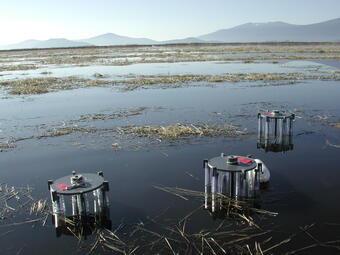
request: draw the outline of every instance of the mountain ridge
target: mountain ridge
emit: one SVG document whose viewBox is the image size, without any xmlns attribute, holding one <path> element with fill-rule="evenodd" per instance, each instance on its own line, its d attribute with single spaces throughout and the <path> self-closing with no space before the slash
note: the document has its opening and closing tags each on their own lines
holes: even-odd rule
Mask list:
<svg viewBox="0 0 340 255">
<path fill-rule="evenodd" d="M 340 18 L 335 19 L 322 22 L 304 25 L 299 25 L 291 24 L 279 21 L 262 23 L 247 23 L 227 29 L 221 29 L 213 32 L 196 37 L 202 40 L 214 40 L 226 42 L 259 42 L 282 41 L 295 41 L 314 42 L 337 41 L 340 39 Z"/>
<path fill-rule="evenodd" d="M 338 42 L 340 41 L 340 18 L 329 20 L 317 23 L 302 25 L 297 25 L 279 21 L 259 23 L 247 23 L 226 29 L 221 29 L 211 33 L 205 34 L 195 37 L 190 37 L 164 41 L 158 41 L 147 38 L 141 38 L 124 36 L 112 33 L 107 33 L 85 39 L 75 40 L 69 40 L 65 38 L 53 38 L 46 40 L 37 40 L 31 39 L 15 44 L 0 47 L 1 50 L 14 49 L 58 48 L 79 47 L 102 46 L 131 45 L 151 45 L 174 44 L 203 43 L 215 43 L 260 42 Z"/>
</svg>

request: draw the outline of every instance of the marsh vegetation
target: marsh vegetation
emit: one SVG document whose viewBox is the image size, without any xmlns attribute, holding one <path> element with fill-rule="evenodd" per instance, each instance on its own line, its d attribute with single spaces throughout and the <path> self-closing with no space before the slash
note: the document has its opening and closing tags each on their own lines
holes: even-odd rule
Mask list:
<svg viewBox="0 0 340 255">
<path fill-rule="evenodd" d="M 307 59 L 340 59 L 340 45 L 337 43 L 310 44 L 306 43 L 296 44 L 292 43 L 264 44 L 233 44 L 211 45 L 207 44 L 199 45 L 171 45 L 124 47 L 102 47 L 71 49 L 28 50 L 26 51 L 6 51 L 0 52 L 0 61 L 4 63 L 11 64 L 2 67 L 1 71 L 10 70 L 23 70 L 40 68 L 47 65 L 128 65 L 140 63 L 164 63 L 200 61 L 243 61 L 246 63 L 252 63 L 252 61 L 258 61 L 269 60 L 274 61 L 278 60 Z M 23 64 L 29 60 L 30 64 Z"/>
<path fill-rule="evenodd" d="M 18 95 L 41 94 L 65 90 L 89 87 L 118 86 L 121 91 L 131 91 L 140 88 L 146 88 L 154 85 L 163 88 L 170 88 L 187 85 L 210 86 L 211 84 L 227 82 L 228 83 L 262 81 L 266 82 L 285 81 L 289 81 L 288 84 L 292 84 L 297 81 L 310 80 L 332 80 L 336 81 L 340 80 L 340 73 L 327 73 L 320 75 L 314 75 L 296 72 L 294 73 L 241 73 L 221 75 L 201 75 L 197 74 L 179 75 L 151 75 L 133 76 L 129 75 L 125 77 L 120 77 L 120 80 L 100 79 L 102 78 L 99 74 L 95 74 L 98 79 L 89 79 L 71 76 L 71 77 L 60 78 L 54 77 L 33 78 L 5 81 L 0 82 L 0 86 L 7 88 L 10 94 Z M 272 85 L 268 83 L 264 85 Z"/>
<path fill-rule="evenodd" d="M 1 96 L 0 140 L 1 164 L 5 177 L 20 186 L 0 185 L 0 219 L 2 243 L 9 247 L 8 254 L 30 253 L 27 249 L 42 248 L 41 241 L 58 246 L 63 253 L 144 254 L 293 254 L 339 250 L 338 231 L 330 232 L 330 227 L 325 222 L 338 226 L 339 207 L 334 203 L 339 194 L 337 165 L 333 163 L 339 150 L 339 117 L 338 108 L 340 43 L 264 43 L 263 44 L 177 45 L 118 47 L 8 51 L 0 51 L 0 90 Z M 63 239 L 54 240 L 47 234 L 53 227 L 47 218 L 52 214 L 44 195 L 34 199 L 33 188 L 24 184 L 36 185 L 39 194 L 47 194 L 46 180 L 53 176 L 68 175 L 75 167 L 78 172 L 103 169 L 115 191 L 110 193 L 114 229 L 95 228 L 92 236 L 87 240 L 82 239 L 81 232 L 72 231 L 78 223 L 68 219 L 67 224 L 75 241 Z M 206 194 L 202 193 L 204 174 L 201 168 L 201 159 L 222 153 L 255 154 L 270 166 L 273 182 L 261 194 L 260 201 L 237 201 L 222 195 L 217 196 L 221 210 L 217 213 L 201 208 Z M 294 150 L 283 154 L 264 153 L 256 148 L 256 113 L 264 109 L 291 110 L 297 116 L 294 131 Z M 302 155 L 308 155 L 308 168 L 295 163 L 301 161 Z M 25 247 L 16 247 L 19 238 L 30 244 Z M 9 228 L 21 226 L 23 230 Z M 51 228 L 40 228 L 45 224 Z"/>
</svg>

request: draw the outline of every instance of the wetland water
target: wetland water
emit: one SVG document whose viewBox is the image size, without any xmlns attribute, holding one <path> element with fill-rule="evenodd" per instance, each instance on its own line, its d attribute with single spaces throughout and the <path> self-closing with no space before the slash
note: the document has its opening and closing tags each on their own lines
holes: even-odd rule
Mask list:
<svg viewBox="0 0 340 255">
<path fill-rule="evenodd" d="M 264 253 L 283 254 L 315 243 L 314 237 L 321 242 L 340 240 L 340 216 L 339 129 L 330 123 L 340 123 L 340 93 L 339 80 L 326 80 L 308 79 L 289 81 L 250 81 L 214 83 L 206 82 L 144 86 L 132 91 L 122 92 L 119 87 L 111 86 L 82 88 L 35 95 L 10 95 L 3 88 L 0 101 L 0 141 L 2 145 L 12 145 L 0 151 L 1 183 L 19 187 L 28 185 L 34 188 L 31 195 L 37 199 L 49 198 L 47 179 L 55 179 L 70 174 L 72 170 L 94 173 L 101 170 L 110 184 L 110 218 L 112 222 L 112 230 L 123 224 L 118 233 L 124 241 L 132 239 L 130 228 L 137 225 L 156 232 L 158 228 L 149 222 L 153 219 L 171 226 L 200 206 L 203 202 L 193 199 L 185 200 L 157 189 L 153 186 L 176 187 L 204 192 L 204 173 L 202 166 L 202 159 L 215 157 L 221 153 L 240 155 L 252 155 L 263 160 L 271 172 L 270 184 L 261 193 L 259 205 L 262 209 L 279 213 L 276 217 L 252 216 L 260 229 L 272 231 L 266 235 L 239 242 L 254 247 L 254 241 L 260 242 L 263 251 L 289 238 L 292 239 Z M 328 65 L 321 61 L 296 61 L 286 60 L 279 63 L 262 62 L 250 63 L 217 61 L 207 62 L 163 63 L 142 63 L 123 66 L 46 66 L 36 70 L 14 71 L 4 71 L 1 81 L 40 76 L 42 71 L 49 71 L 53 77 L 77 76 L 88 78 L 97 73 L 112 77 L 128 75 L 168 75 L 195 74 L 222 75 L 228 73 L 290 73 L 319 74 L 339 72 L 337 60 Z M 11 217 L 0 219 L 1 254 L 86 254 L 94 240 L 90 237 L 82 242 L 72 235 L 57 237 L 50 216 L 43 227 L 42 222 L 5 226 L 32 218 L 24 206 L 17 215 L 13 212 Z M 289 110 L 297 114 L 294 126 L 294 149 L 284 153 L 265 152 L 257 148 L 257 112 L 261 109 L 276 109 Z M 172 141 L 161 137 L 144 137 L 118 132 L 116 128 L 134 126 L 169 126 L 177 123 L 197 126 L 201 124 L 218 125 L 232 124 L 248 135 L 237 136 L 219 135 L 211 137 L 189 135 Z M 200 209 L 187 221 L 186 231 L 193 233 L 206 229 L 217 228 L 222 222 L 230 224 L 229 230 L 237 229 L 247 224 L 229 219 L 214 219 L 208 211 Z M 340 254 L 336 248 L 319 245 L 296 254 Z M 94 132 L 73 131 L 60 135 L 42 136 L 64 127 L 80 128 Z M 164 247 L 161 254 L 173 254 L 172 248 L 176 251 L 176 243 L 170 240 L 170 246 L 163 240 Z M 97 247 L 92 254 L 109 254 L 113 252 L 109 248 Z M 312 224 L 316 225 L 309 230 L 313 238 L 300 229 Z M 145 248 L 138 248 L 134 254 L 147 254 Z M 150 240 L 139 237 L 141 243 L 148 244 Z M 216 254 L 223 253 L 215 246 Z M 211 254 L 209 247 L 204 253 Z"/>
</svg>

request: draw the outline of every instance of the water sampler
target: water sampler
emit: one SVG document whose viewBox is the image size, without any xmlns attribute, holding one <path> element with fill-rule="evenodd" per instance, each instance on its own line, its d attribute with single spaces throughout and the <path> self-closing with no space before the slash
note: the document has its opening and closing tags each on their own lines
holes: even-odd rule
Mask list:
<svg viewBox="0 0 340 255">
<path fill-rule="evenodd" d="M 266 150 L 264 151 L 281 152 L 288 151 L 293 149 L 293 123 L 295 118 L 295 114 L 285 111 L 274 110 L 272 111 L 266 110 L 268 111 L 262 111 L 258 113 L 258 136 L 257 147 Z"/>
<path fill-rule="evenodd" d="M 217 206 L 217 199 L 220 193 L 235 200 L 252 199 L 256 197 L 259 191 L 261 182 L 269 182 L 268 169 L 264 170 L 262 161 L 257 161 L 249 156 L 240 156 L 232 155 L 226 156 L 223 152 L 219 157 L 215 157 L 209 160 L 203 160 L 203 166 L 205 174 L 205 208 L 214 212 L 219 209 Z"/>
<path fill-rule="evenodd" d="M 85 236 L 91 234 L 91 230 L 102 227 L 110 229 L 111 225 L 109 210 L 109 202 L 107 194 L 109 190 L 109 183 L 103 179 L 103 172 L 98 172 L 97 174 L 89 173 L 85 173 L 77 174 L 74 170 L 72 174 L 58 179 L 54 181 L 50 180 L 48 181 L 48 185 L 51 197 L 53 215 L 52 220 L 56 228 L 57 236 L 77 233 L 81 233 Z M 71 221 L 74 224 L 67 224 Z"/>
</svg>

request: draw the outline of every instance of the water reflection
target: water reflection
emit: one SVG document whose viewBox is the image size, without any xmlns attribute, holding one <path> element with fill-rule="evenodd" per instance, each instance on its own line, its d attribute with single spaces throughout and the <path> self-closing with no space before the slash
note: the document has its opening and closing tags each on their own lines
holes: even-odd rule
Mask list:
<svg viewBox="0 0 340 255">
<path fill-rule="evenodd" d="M 56 236 L 59 237 L 65 235 L 75 236 L 79 239 L 81 238 L 85 239 L 89 236 L 93 234 L 99 229 L 112 229 L 112 222 L 110 218 L 109 208 L 107 207 L 102 209 L 102 211 L 95 214 L 81 215 L 65 216 L 57 215 L 53 215 L 52 219 L 52 223 L 56 226 Z"/>
</svg>

